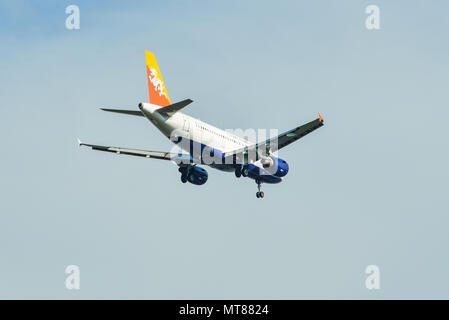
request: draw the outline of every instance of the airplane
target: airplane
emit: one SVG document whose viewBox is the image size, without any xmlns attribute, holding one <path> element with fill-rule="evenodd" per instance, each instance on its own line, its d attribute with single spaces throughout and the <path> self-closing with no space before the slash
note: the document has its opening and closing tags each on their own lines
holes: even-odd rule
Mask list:
<svg viewBox="0 0 449 320">
<path fill-rule="evenodd" d="M 178 165 L 182 183 L 188 182 L 195 185 L 204 185 L 208 178 L 208 172 L 199 165 L 204 165 L 226 172 L 234 172 L 237 178 L 248 177 L 256 182 L 258 190 L 256 194 L 256 198 L 264 198 L 264 192 L 260 190 L 262 183 L 276 184 L 281 182 L 290 170 L 287 162 L 276 155 L 277 151 L 319 128 L 324 125 L 322 116 L 318 113 L 318 118 L 305 124 L 287 131 L 275 137 L 271 137 L 258 143 L 253 143 L 229 132 L 220 129 L 193 117 L 184 114 L 181 110 L 194 101 L 188 99 L 173 103 L 171 102 L 155 57 L 153 53 L 145 51 L 149 97 L 149 103 L 142 102 L 138 104 L 139 110 L 132 110 L 100 108 L 104 111 L 147 118 L 159 131 L 184 152 L 166 152 L 134 149 L 90 144 L 82 142 L 78 139 L 78 146 L 90 147 L 95 150 L 171 161 Z"/>
</svg>

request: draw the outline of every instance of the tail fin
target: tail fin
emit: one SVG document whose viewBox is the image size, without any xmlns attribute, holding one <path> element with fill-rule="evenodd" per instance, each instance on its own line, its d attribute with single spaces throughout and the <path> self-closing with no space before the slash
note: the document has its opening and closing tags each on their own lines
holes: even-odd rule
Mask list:
<svg viewBox="0 0 449 320">
<path fill-rule="evenodd" d="M 171 103 L 159 69 L 154 54 L 146 50 L 146 62 L 148 81 L 149 93 L 150 103 L 164 107 L 170 105 Z"/>
</svg>

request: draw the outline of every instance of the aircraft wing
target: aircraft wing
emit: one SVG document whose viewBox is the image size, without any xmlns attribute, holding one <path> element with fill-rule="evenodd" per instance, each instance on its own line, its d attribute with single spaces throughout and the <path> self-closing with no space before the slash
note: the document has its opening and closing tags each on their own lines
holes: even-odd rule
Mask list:
<svg viewBox="0 0 449 320">
<path fill-rule="evenodd" d="M 277 137 L 273 139 L 269 139 L 262 143 L 262 145 L 272 145 L 271 149 L 273 152 L 279 150 L 284 147 L 294 142 L 317 129 L 324 125 L 323 119 L 319 113 L 319 117 L 317 119 L 303 125 L 295 128 L 283 133 Z"/>
<path fill-rule="evenodd" d="M 85 146 L 90 147 L 94 150 L 109 152 L 118 154 L 122 154 L 150 158 L 165 160 L 170 160 L 175 161 L 179 165 L 191 163 L 193 162 L 191 156 L 187 154 L 156 151 L 143 150 L 117 147 L 109 146 L 96 145 L 84 143 L 78 139 L 78 146 Z"/>
<path fill-rule="evenodd" d="M 319 113 L 319 117 L 317 119 L 303 125 L 290 130 L 281 134 L 276 137 L 268 139 L 263 142 L 255 144 L 251 146 L 236 150 L 230 152 L 225 154 L 225 158 L 226 157 L 232 156 L 240 154 L 246 155 L 252 152 L 255 153 L 260 150 L 265 152 L 269 150 L 274 152 L 294 142 L 308 134 L 324 125 L 323 119 Z"/>
</svg>

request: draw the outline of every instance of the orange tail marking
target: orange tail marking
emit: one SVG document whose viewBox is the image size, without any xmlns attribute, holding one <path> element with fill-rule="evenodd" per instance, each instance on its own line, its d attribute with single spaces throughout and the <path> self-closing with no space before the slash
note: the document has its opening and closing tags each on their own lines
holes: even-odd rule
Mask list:
<svg viewBox="0 0 449 320">
<path fill-rule="evenodd" d="M 163 79 L 157 64 L 156 59 L 153 53 L 146 51 L 146 60 L 148 83 L 150 103 L 164 107 L 170 105 L 171 103 L 170 99 L 167 92 Z"/>
</svg>

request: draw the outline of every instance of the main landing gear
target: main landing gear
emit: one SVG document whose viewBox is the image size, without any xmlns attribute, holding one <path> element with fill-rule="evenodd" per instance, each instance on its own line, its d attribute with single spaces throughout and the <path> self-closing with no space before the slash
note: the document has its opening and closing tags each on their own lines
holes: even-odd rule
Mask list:
<svg viewBox="0 0 449 320">
<path fill-rule="evenodd" d="M 186 167 L 181 167 L 177 170 L 181 173 L 181 181 L 182 183 L 186 183 L 188 180 L 188 168 Z"/>
<path fill-rule="evenodd" d="M 264 193 L 265 192 L 261 191 L 261 185 L 263 183 L 257 180 L 256 181 L 256 182 L 258 186 L 258 192 L 256 193 L 256 197 L 258 198 L 262 198 L 264 197 Z"/>
<path fill-rule="evenodd" d="M 247 177 L 249 173 L 249 169 L 245 166 L 240 166 L 235 169 L 235 176 L 238 178 L 242 177 L 240 176 Z"/>
<path fill-rule="evenodd" d="M 240 178 L 242 174 L 241 167 L 237 167 L 235 170 L 235 176 L 238 178 Z"/>
</svg>

